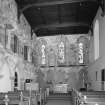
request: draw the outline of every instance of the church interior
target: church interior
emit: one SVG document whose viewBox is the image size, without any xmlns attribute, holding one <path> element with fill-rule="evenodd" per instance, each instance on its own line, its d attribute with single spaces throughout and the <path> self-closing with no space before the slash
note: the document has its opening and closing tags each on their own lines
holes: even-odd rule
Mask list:
<svg viewBox="0 0 105 105">
<path fill-rule="evenodd" d="M 105 0 L 0 0 L 0 105 L 63 105 L 105 105 L 105 47 L 104 49 L 105 41 Z"/>
</svg>

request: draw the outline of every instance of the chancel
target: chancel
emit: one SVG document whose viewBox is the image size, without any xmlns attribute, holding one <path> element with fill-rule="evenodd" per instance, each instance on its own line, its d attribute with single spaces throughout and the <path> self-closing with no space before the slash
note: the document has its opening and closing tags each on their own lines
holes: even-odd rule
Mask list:
<svg viewBox="0 0 105 105">
<path fill-rule="evenodd" d="M 105 46 L 104 48 L 105 42 L 105 0 L 0 0 L 0 104 L 3 105 L 66 105 L 105 105 Z"/>
</svg>

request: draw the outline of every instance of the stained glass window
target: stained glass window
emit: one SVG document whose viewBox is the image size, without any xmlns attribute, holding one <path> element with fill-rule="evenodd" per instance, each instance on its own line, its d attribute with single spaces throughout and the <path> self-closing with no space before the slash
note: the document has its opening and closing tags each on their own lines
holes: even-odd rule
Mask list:
<svg viewBox="0 0 105 105">
<path fill-rule="evenodd" d="M 60 42 L 59 46 L 57 47 L 59 47 L 58 54 L 58 58 L 60 63 L 64 63 L 65 59 L 64 48 L 65 50 L 64 46 L 65 48 L 64 43 L 65 42 Z"/>
<path fill-rule="evenodd" d="M 45 45 L 42 45 L 41 48 L 42 58 L 41 62 L 42 64 L 46 64 L 46 60 L 45 51 L 45 47 L 46 49 Z"/>
<path fill-rule="evenodd" d="M 79 63 L 83 63 L 83 43 L 79 43 Z"/>
</svg>

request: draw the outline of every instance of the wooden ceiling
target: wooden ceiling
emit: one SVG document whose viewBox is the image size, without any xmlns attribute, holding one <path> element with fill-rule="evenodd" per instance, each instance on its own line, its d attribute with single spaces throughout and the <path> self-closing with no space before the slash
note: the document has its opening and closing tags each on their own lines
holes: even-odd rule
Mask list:
<svg viewBox="0 0 105 105">
<path fill-rule="evenodd" d="M 98 0 L 16 0 L 17 4 L 18 2 L 19 11 L 23 13 L 30 24 L 32 28 L 37 35 L 38 36 L 52 35 L 61 34 L 73 34 L 88 33 L 88 32 L 91 27 L 92 22 L 95 16 L 99 5 Z"/>
</svg>

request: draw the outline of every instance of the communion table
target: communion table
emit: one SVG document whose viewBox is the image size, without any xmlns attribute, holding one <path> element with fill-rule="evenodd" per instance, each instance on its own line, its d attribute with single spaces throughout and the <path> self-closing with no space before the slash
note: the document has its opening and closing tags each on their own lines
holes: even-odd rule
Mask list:
<svg viewBox="0 0 105 105">
<path fill-rule="evenodd" d="M 61 83 L 63 84 L 58 84 L 54 85 L 53 91 L 59 93 L 67 93 L 68 91 L 68 84 L 65 84 Z"/>
</svg>

